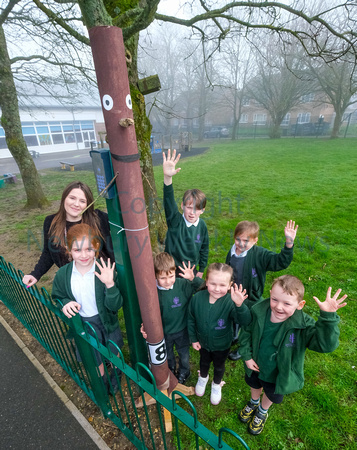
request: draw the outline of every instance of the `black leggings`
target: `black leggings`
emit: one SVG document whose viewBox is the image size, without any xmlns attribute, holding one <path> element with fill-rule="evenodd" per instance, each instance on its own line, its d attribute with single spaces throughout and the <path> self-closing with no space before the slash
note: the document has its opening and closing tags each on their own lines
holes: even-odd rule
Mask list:
<svg viewBox="0 0 357 450">
<path fill-rule="evenodd" d="M 214 372 L 214 376 L 213 380 L 215 384 L 219 384 L 222 380 L 225 370 L 225 362 L 227 358 L 231 348 L 221 351 L 209 351 L 201 347 L 200 352 L 200 377 L 206 378 L 208 374 L 211 362 L 213 362 Z"/>
</svg>

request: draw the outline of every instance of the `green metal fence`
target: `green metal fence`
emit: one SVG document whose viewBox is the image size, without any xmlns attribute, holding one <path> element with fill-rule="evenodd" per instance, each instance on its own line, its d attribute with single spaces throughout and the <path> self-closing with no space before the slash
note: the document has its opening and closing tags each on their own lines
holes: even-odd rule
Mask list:
<svg viewBox="0 0 357 450">
<path fill-rule="evenodd" d="M 78 315 L 71 319 L 64 316 L 58 305 L 54 303 L 45 289 L 39 291 L 36 286 L 26 289 L 22 282 L 23 274 L 8 263 L 0 255 L 0 299 L 84 391 L 101 410 L 105 417 L 111 420 L 136 448 L 141 449 L 202 448 L 203 442 L 213 449 L 249 448 L 242 438 L 230 429 L 220 428 L 218 437 L 199 422 L 196 409 L 188 397 L 174 390 L 170 399 L 157 389 L 155 381 L 149 369 L 139 362 L 133 368 L 126 364 L 120 349 L 110 341 L 105 348 L 98 341 L 93 330 L 89 324 L 83 324 Z M 97 350 L 101 355 L 111 394 L 116 380 L 119 390 L 115 395 L 109 395 L 96 366 L 93 349 Z M 172 433 L 165 433 L 164 408 L 171 413 L 174 425 Z M 150 407 L 146 401 L 145 392 L 157 401 Z M 82 362 L 77 362 L 76 347 L 80 354 Z M 69 330 L 75 339 L 67 338 Z M 142 408 L 137 406 L 140 399 L 142 400 Z M 112 382 L 110 380 L 110 371 L 113 371 Z"/>
</svg>

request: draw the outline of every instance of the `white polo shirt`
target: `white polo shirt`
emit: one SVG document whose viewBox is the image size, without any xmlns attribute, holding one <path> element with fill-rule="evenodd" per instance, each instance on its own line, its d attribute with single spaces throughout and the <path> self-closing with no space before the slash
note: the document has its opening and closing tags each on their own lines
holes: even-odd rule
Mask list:
<svg viewBox="0 0 357 450">
<path fill-rule="evenodd" d="M 95 260 L 93 265 L 87 273 L 83 275 L 80 274 L 76 267 L 75 262 L 73 262 L 73 266 L 71 278 L 71 289 L 74 296 L 76 300 L 81 306 L 79 313 L 82 317 L 91 317 L 99 314 L 97 307 L 95 295 Z"/>
</svg>

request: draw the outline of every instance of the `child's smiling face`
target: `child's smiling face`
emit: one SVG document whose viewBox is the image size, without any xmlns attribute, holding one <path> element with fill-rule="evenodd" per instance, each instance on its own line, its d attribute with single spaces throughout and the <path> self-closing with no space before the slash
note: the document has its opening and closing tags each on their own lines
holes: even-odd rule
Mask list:
<svg viewBox="0 0 357 450">
<path fill-rule="evenodd" d="M 216 301 L 218 299 L 226 295 L 230 288 L 232 283 L 231 280 L 231 275 L 230 273 L 214 270 L 209 273 L 208 279 L 207 277 L 206 282 L 206 286 L 208 291 L 210 295 L 210 300 Z"/>
<path fill-rule="evenodd" d="M 305 301 L 303 300 L 299 302 L 297 295 L 291 295 L 284 291 L 282 287 L 277 284 L 275 284 L 270 292 L 271 322 L 276 323 L 282 322 L 286 320 L 294 314 L 296 310 L 301 310 L 305 304 Z"/>
<path fill-rule="evenodd" d="M 87 236 L 83 236 L 82 238 L 77 239 L 73 241 L 72 247 L 70 251 L 72 258 L 75 263 L 78 270 L 82 270 L 86 271 L 86 269 L 90 269 L 94 263 L 96 250 L 95 249 L 89 240 Z"/>
<path fill-rule="evenodd" d="M 258 237 L 255 238 L 251 237 L 249 232 L 245 232 L 235 237 L 236 252 L 237 256 L 244 252 L 249 250 L 252 246 L 256 244 L 258 240 Z"/>
<path fill-rule="evenodd" d="M 170 289 L 171 287 L 175 282 L 176 278 L 175 272 L 176 271 L 172 270 L 168 272 L 166 272 L 162 271 L 156 275 L 157 282 L 158 286 L 159 286 L 166 289 Z"/>
</svg>

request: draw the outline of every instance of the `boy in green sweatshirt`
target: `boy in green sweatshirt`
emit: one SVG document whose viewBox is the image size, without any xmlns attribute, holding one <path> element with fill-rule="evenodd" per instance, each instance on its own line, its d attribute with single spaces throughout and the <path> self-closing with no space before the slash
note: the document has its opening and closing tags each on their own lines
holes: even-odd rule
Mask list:
<svg viewBox="0 0 357 450">
<path fill-rule="evenodd" d="M 204 221 L 199 218 L 203 214 L 206 204 L 206 198 L 204 193 L 197 189 L 191 189 L 185 192 L 181 205 L 183 215 L 179 211 L 174 196 L 174 192 L 172 184 L 172 177 L 178 173 L 181 169 L 176 167 L 181 155 L 176 155 L 176 149 L 171 153 L 168 149 L 167 158 L 163 151 L 164 192 L 164 207 L 168 229 L 165 244 L 165 251 L 173 256 L 177 268 L 184 262 L 187 266 L 189 262 L 198 267 L 197 276 L 202 278 L 203 273 L 208 261 L 209 241 L 207 227 Z M 178 268 L 175 274 L 179 274 Z"/>
<path fill-rule="evenodd" d="M 293 259 L 294 243 L 298 227 L 293 220 L 289 220 L 284 229 L 285 243 L 279 254 L 256 245 L 259 235 L 259 226 L 257 222 L 253 221 L 242 221 L 237 224 L 234 233 L 234 243 L 227 255 L 225 262 L 233 268 L 234 276 L 234 282 L 238 285 L 242 284 L 247 293 L 248 297 L 245 302 L 250 309 L 258 301 L 263 300 L 263 293 L 265 285 L 266 275 L 268 271 L 279 271 L 285 269 L 289 266 Z M 235 361 L 241 357 L 238 349 L 229 354 L 228 358 Z M 238 337 L 238 326 L 235 330 L 234 342 Z"/>
<path fill-rule="evenodd" d="M 164 335 L 166 346 L 169 369 L 176 375 L 180 384 L 184 384 L 190 375 L 189 356 L 189 351 L 190 345 L 187 327 L 188 315 L 188 307 L 192 296 L 204 282 L 201 278 L 194 276 L 194 265 L 192 268 L 189 262 L 188 267 L 183 262 L 183 267 L 179 266 L 181 278 L 176 278 L 176 269 L 175 262 L 172 256 L 165 252 L 157 254 L 154 260 L 154 266 L 158 292 Z M 179 367 L 176 373 L 176 358 L 174 352 L 175 347 L 179 357 Z M 141 330 L 145 340 L 147 336 L 142 326 Z"/>
<path fill-rule="evenodd" d="M 249 423 L 248 430 L 252 435 L 257 435 L 263 430 L 268 414 L 269 407 L 274 403 L 278 404 L 282 402 L 283 396 L 301 389 L 304 384 L 304 361 L 306 349 L 322 353 L 331 352 L 337 348 L 339 343 L 339 317 L 336 313 L 341 308 L 346 306 L 345 300 L 347 296 L 338 297 L 341 292 L 340 288 L 331 298 L 331 287 L 328 288 L 326 300 L 321 303 L 317 297 L 313 297 L 320 309 L 320 315 L 317 322 L 310 316 L 302 312 L 305 303 L 304 297 L 304 286 L 298 278 L 290 275 L 284 275 L 274 280 L 270 294 L 270 298 L 258 303 L 251 308 L 252 320 L 251 324 L 242 330 L 240 338 L 241 342 L 240 352 L 245 363 L 245 379 L 251 390 L 251 398 L 247 405 L 239 412 L 239 419 L 244 423 Z M 260 402 L 260 396 L 264 392 Z"/>
</svg>

